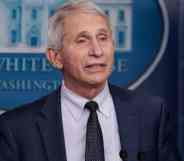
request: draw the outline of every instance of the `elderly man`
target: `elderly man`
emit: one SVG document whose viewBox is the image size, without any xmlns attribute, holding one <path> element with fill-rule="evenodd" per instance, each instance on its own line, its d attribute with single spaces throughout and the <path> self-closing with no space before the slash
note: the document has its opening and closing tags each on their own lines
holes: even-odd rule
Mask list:
<svg viewBox="0 0 184 161">
<path fill-rule="evenodd" d="M 133 92 L 119 88 L 109 84 L 107 80 L 112 70 L 114 55 L 114 44 L 112 32 L 108 18 L 94 3 L 87 1 L 75 1 L 61 6 L 49 20 L 48 41 L 48 47 L 47 58 L 52 64 L 63 72 L 64 78 L 61 86 L 57 90 L 45 97 L 37 101 L 2 115 L 0 119 L 0 161 L 123 161 L 178 161 L 174 150 L 174 146 L 172 142 L 172 124 L 167 111 L 161 99 L 156 97 L 141 96 Z"/>
</svg>

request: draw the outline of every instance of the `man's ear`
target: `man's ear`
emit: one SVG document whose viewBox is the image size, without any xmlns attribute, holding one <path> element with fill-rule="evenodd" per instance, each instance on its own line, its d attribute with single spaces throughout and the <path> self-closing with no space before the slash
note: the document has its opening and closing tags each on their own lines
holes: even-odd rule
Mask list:
<svg viewBox="0 0 184 161">
<path fill-rule="evenodd" d="M 51 64 L 55 67 L 59 69 L 62 69 L 63 68 L 62 57 L 62 53 L 59 52 L 61 51 L 56 52 L 56 51 L 52 49 L 48 49 L 46 54 L 47 58 Z"/>
</svg>

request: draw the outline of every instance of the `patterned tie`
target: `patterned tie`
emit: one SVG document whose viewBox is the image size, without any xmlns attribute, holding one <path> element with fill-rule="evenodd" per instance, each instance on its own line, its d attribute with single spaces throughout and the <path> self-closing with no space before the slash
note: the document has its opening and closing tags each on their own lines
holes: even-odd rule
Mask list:
<svg viewBox="0 0 184 161">
<path fill-rule="evenodd" d="M 104 156 L 104 149 L 103 140 L 102 131 L 99 123 L 98 118 L 96 111 L 98 108 L 98 104 L 96 102 L 92 101 L 86 103 L 85 108 L 86 108 L 90 111 L 90 115 L 88 119 L 87 125 L 86 138 L 86 148 L 85 157 L 85 161 L 105 161 Z"/>
</svg>

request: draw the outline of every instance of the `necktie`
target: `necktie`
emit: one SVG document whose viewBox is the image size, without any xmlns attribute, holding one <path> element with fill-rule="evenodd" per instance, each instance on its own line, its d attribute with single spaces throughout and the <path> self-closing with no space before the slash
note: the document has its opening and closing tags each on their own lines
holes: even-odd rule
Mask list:
<svg viewBox="0 0 184 161">
<path fill-rule="evenodd" d="M 104 156 L 104 149 L 103 140 L 102 131 L 99 123 L 97 114 L 96 110 L 98 109 L 98 104 L 96 102 L 92 101 L 86 103 L 85 108 L 86 108 L 90 111 L 90 115 L 88 119 L 87 125 L 86 138 L 86 146 L 85 157 L 85 161 L 105 161 Z"/>
</svg>

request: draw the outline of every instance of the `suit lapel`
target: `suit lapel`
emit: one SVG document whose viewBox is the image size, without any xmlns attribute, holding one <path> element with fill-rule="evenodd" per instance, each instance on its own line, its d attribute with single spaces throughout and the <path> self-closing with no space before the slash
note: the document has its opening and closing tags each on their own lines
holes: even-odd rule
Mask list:
<svg viewBox="0 0 184 161">
<path fill-rule="evenodd" d="M 47 154 L 48 161 L 66 161 L 66 156 L 64 140 L 63 128 L 61 114 L 60 94 L 60 88 L 58 88 L 58 90 L 53 93 L 50 95 L 49 95 L 41 112 L 39 115 L 37 122 L 37 125 L 41 134 L 44 147 Z"/>
<path fill-rule="evenodd" d="M 130 94 L 129 95 L 128 91 L 118 88 L 120 87 L 111 86 L 110 84 L 110 89 L 113 99 L 115 107 L 116 114 L 118 123 L 119 132 L 121 145 L 122 150 L 126 150 L 128 152 L 128 156 L 134 156 L 130 158 L 134 160 L 136 156 L 135 156 L 138 151 L 139 147 L 138 148 L 140 139 L 139 132 L 140 124 L 138 119 L 139 117 L 138 116 L 139 112 L 136 109 L 136 105 L 133 105 Z"/>
</svg>

